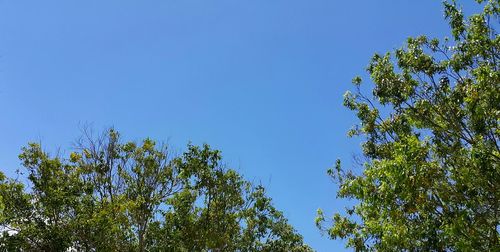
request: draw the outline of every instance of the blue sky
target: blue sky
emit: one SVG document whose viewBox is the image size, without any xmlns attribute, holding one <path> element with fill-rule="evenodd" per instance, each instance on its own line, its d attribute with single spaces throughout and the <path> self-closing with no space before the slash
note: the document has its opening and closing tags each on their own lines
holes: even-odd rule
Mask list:
<svg viewBox="0 0 500 252">
<path fill-rule="evenodd" d="M 166 140 L 180 152 L 190 140 L 196 144 L 207 143 L 221 150 L 227 164 L 243 173 L 250 180 L 264 183 L 276 205 L 304 237 L 306 242 L 319 251 L 340 251 L 344 249 L 343 241 L 333 241 L 321 235 L 314 225 L 315 212 L 320 206 L 328 214 L 342 210 L 346 202 L 335 198 L 336 187 L 326 175 L 326 170 L 340 157 L 347 166 L 351 163 L 353 154 L 359 153 L 359 139 L 347 139 L 346 130 L 356 122 L 353 114 L 342 106 L 342 95 L 350 86 L 350 80 L 356 75 L 366 76 L 364 69 L 373 53 L 383 53 L 401 46 L 408 36 L 424 34 L 441 38 L 448 33 L 439 1 L 381 0 L 348 1 L 322 0 L 230 0 L 218 1 L 197 0 L 131 1 L 126 0 L 46 1 L 0 0 L 0 169 L 11 176 L 20 165 L 17 157 L 21 147 L 30 141 L 41 141 L 48 150 L 68 149 L 79 134 L 79 125 L 90 122 L 97 131 L 113 125 L 126 139 L 137 140 L 148 136 L 158 140 Z"/>
</svg>

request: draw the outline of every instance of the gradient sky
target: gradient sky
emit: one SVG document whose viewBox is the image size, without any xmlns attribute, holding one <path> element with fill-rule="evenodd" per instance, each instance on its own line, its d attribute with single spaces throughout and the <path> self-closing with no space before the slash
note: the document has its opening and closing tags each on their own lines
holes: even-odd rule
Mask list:
<svg viewBox="0 0 500 252">
<path fill-rule="evenodd" d="M 351 87 L 350 80 L 356 75 L 366 76 L 365 69 L 373 52 L 382 53 L 400 47 L 408 36 L 424 34 L 440 38 L 448 34 L 440 1 L 388 0 L 341 1 L 331 0 L 155 0 L 132 1 L 126 0 L 45 1 L 0 0 L 0 170 L 11 176 L 21 166 L 17 157 L 21 147 L 30 141 L 41 141 L 45 148 L 53 153 L 59 148 L 68 151 L 79 134 L 81 124 L 91 123 L 97 131 L 113 125 L 126 139 L 137 140 L 148 136 L 158 140 L 166 140 L 180 152 L 190 140 L 196 144 L 207 143 L 222 151 L 226 163 L 241 172 L 247 179 L 265 184 L 277 207 L 281 209 L 310 245 L 319 251 L 343 251 L 343 241 L 333 241 L 321 235 L 314 225 L 315 210 L 320 207 L 329 215 L 336 211 L 342 211 L 346 202 L 335 198 L 336 185 L 326 176 L 326 170 L 340 157 L 347 166 L 352 162 L 352 156 L 359 152 L 360 139 L 347 139 L 346 132 L 356 121 L 354 115 L 342 106 L 342 94 Z"/>
</svg>

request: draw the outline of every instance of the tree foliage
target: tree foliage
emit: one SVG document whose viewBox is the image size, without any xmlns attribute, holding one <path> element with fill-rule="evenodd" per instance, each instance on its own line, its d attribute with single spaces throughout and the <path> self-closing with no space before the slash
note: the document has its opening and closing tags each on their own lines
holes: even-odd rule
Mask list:
<svg viewBox="0 0 500 252">
<path fill-rule="evenodd" d="M 158 144 L 148 138 L 139 143 L 121 141 L 118 133 L 112 129 L 101 136 L 95 137 L 88 132 L 77 142 L 75 151 L 70 153 L 69 157 L 51 156 L 38 144 L 30 144 L 22 150 L 20 158 L 27 171 L 29 184 L 24 184 L 0 174 L 0 225 L 3 233 L 0 237 L 0 250 L 17 251 L 66 251 L 71 248 L 80 251 L 310 251 L 309 247 L 304 244 L 302 238 L 289 224 L 281 212 L 275 209 L 262 186 L 254 186 L 235 171 L 224 167 L 221 163 L 221 153 L 207 145 L 199 146 L 189 145 L 187 151 L 180 156 L 173 156 L 167 146 Z"/>
<path fill-rule="evenodd" d="M 331 225 L 327 225 L 323 214 L 320 210 L 316 224 L 332 238 L 347 239 L 347 246 L 360 251 L 384 250 L 395 251 L 499 251 L 500 211 L 500 130 L 498 126 L 500 121 L 500 39 L 495 29 L 499 24 L 499 0 L 491 0 L 487 2 L 477 1 L 485 9 L 480 13 L 465 17 L 460 7 L 454 2 L 444 2 L 445 16 L 451 28 L 452 39 L 441 41 L 424 36 L 409 38 L 406 45 L 392 53 L 374 55 L 367 69 L 374 84 L 372 95 L 364 95 L 361 78 L 357 77 L 353 80 L 356 92 L 346 92 L 343 102 L 348 109 L 355 111 L 360 123 L 348 132 L 350 136 L 362 136 L 365 140 L 361 147 L 366 160 L 361 173 L 353 170 L 344 170 L 338 161 L 336 166 L 327 172 L 339 183 L 338 197 L 355 199 L 355 206 L 333 216 Z"/>
</svg>

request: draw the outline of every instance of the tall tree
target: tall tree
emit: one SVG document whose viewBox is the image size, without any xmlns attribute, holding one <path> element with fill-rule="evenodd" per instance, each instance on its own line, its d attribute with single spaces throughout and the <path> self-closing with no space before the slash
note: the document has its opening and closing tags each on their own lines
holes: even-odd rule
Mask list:
<svg viewBox="0 0 500 252">
<path fill-rule="evenodd" d="M 345 93 L 344 105 L 355 112 L 361 123 L 348 132 L 350 136 L 361 136 L 365 139 L 362 150 L 367 160 L 361 172 L 341 169 L 340 160 L 335 167 L 327 172 L 339 183 L 338 197 L 355 199 L 355 207 L 347 208 L 345 214 L 338 213 L 333 216 L 331 225 L 326 225 L 324 214 L 320 211 L 316 222 L 332 238 L 346 239 L 348 246 L 360 251 L 382 250 L 467 251 L 499 251 L 500 209 L 500 130 L 498 126 L 500 121 L 500 39 L 495 29 L 499 23 L 499 0 L 484 1 L 478 0 L 484 10 L 467 18 L 455 2 L 444 2 L 445 15 L 451 27 L 452 40 L 439 41 L 422 36 L 408 39 L 406 45 L 392 54 L 374 55 L 368 68 L 374 86 L 372 95 L 363 94 L 359 76 L 353 80 L 356 91 Z"/>
<path fill-rule="evenodd" d="M 60 156 L 52 157 L 37 144 L 29 144 L 19 157 L 27 171 L 29 184 L 24 184 L 0 175 L 0 250 L 27 251 L 66 251 L 70 248 L 83 251 L 311 251 L 303 242 L 302 237 L 288 224 L 282 213 L 274 208 L 263 187 L 254 186 L 235 171 L 223 166 L 220 152 L 212 149 L 207 145 L 200 147 L 189 145 L 187 150 L 182 156 L 174 157 L 165 145 L 159 145 L 151 139 L 145 139 L 139 143 L 122 141 L 118 132 L 112 129 L 97 137 L 87 131 L 77 143 L 75 151 L 66 158 Z"/>
</svg>

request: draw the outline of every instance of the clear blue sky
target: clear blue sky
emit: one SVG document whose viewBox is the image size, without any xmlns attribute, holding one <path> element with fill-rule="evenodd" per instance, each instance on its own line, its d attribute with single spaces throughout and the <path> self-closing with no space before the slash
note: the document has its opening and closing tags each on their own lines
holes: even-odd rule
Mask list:
<svg viewBox="0 0 500 252">
<path fill-rule="evenodd" d="M 448 33 L 439 0 L 382 0 L 373 1 L 295 0 L 164 0 L 136 1 L 120 0 L 50 1 L 0 0 L 0 169 L 11 176 L 20 165 L 17 157 L 21 147 L 30 141 L 41 141 L 47 149 L 55 151 L 57 147 L 68 149 L 79 134 L 79 124 L 92 123 L 97 131 L 113 125 L 128 139 L 137 140 L 147 136 L 160 140 L 170 139 L 170 144 L 181 151 L 189 141 L 198 144 L 206 142 L 222 151 L 226 162 L 250 179 L 266 185 L 278 208 L 282 210 L 311 246 L 319 251 L 340 251 L 344 249 L 342 241 L 333 241 L 321 236 L 314 224 L 315 210 L 320 207 L 328 214 L 341 210 L 346 202 L 334 199 L 336 187 L 325 174 L 337 157 L 350 165 L 353 154 L 359 153 L 359 139 L 348 139 L 345 133 L 355 121 L 354 115 L 342 106 L 342 95 L 349 88 L 352 77 L 359 74 L 365 76 L 364 70 L 373 52 L 385 52 L 401 46 L 408 36 L 423 34 L 440 37 Z"/>
</svg>

